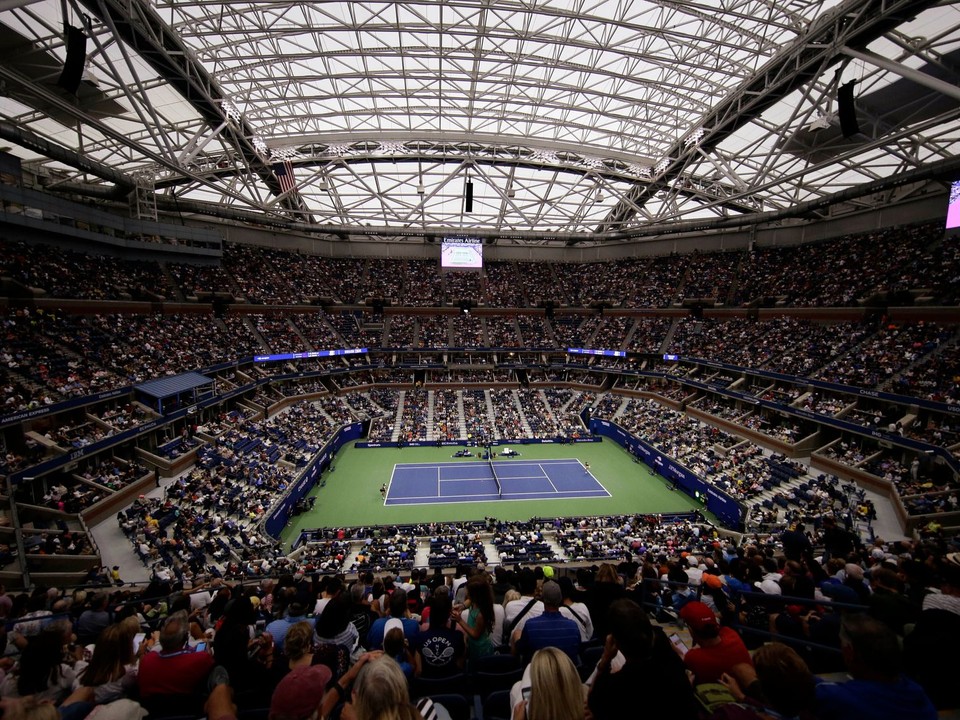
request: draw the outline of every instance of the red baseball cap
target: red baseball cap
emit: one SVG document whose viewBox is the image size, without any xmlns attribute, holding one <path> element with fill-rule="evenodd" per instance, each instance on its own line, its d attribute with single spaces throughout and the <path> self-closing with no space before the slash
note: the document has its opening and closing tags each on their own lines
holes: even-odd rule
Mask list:
<svg viewBox="0 0 960 720">
<path fill-rule="evenodd" d="M 715 614 L 708 606 L 701 602 L 697 601 L 693 601 L 686 604 L 680 611 L 679 616 L 691 629 L 699 632 L 710 627 L 718 627 L 719 624 Z"/>
</svg>

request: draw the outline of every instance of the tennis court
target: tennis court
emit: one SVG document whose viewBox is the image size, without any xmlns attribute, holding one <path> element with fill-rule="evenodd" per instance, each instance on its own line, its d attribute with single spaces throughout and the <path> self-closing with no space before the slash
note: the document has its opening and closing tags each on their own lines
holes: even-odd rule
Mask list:
<svg viewBox="0 0 960 720">
<path fill-rule="evenodd" d="M 486 462 L 467 459 L 463 462 L 394 464 L 384 505 L 403 505 L 522 500 L 538 500 L 611 497 L 611 493 L 576 459 L 537 460 L 517 460 Z"/>
<path fill-rule="evenodd" d="M 340 450 L 335 459 L 335 471 L 328 470 L 310 495 L 317 498 L 314 507 L 292 518 L 282 537 L 289 543 L 303 530 L 357 526 L 471 521 L 490 516 L 506 521 L 524 521 L 534 517 L 558 517 L 636 513 L 678 512 L 703 507 L 687 495 L 670 490 L 670 484 L 606 437 L 602 443 L 581 443 L 573 447 L 557 444 L 533 444 L 522 446 L 522 457 L 495 461 L 499 478 L 502 467 L 508 492 L 513 474 L 532 475 L 531 466 L 544 466 L 557 489 L 598 490 L 594 496 L 554 492 L 549 482 L 543 480 L 544 473 L 537 470 L 540 486 L 523 489 L 538 494 L 509 496 L 509 501 L 500 500 L 487 460 L 451 457 L 451 447 L 357 448 L 351 443 Z M 559 475 L 563 463 L 573 471 L 574 486 L 565 486 Z M 396 468 L 419 466 L 417 473 L 401 472 L 401 480 L 393 482 Z M 390 483 L 390 492 L 391 503 L 385 503 L 379 488 Z M 602 484 L 603 491 L 596 485 L 586 485 L 592 480 L 583 470 L 589 462 L 591 475 Z M 416 475 L 429 479 L 405 486 Z M 470 475 L 447 475 L 454 471 L 437 468 L 453 468 Z M 459 485 L 461 494 L 454 498 L 452 494 Z M 437 476 L 449 479 L 441 482 L 439 493 Z M 558 461 L 562 462 L 554 474 L 552 466 Z M 550 502 L 539 499 L 546 492 Z"/>
</svg>

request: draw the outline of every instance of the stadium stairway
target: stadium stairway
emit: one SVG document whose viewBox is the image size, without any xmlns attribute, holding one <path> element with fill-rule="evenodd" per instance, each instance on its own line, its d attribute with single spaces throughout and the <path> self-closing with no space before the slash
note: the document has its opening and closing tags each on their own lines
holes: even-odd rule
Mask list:
<svg viewBox="0 0 960 720">
<path fill-rule="evenodd" d="M 559 427 L 559 422 L 543 390 L 538 390 L 537 396 L 544 407 L 545 414 L 553 425 Z"/>
<path fill-rule="evenodd" d="M 289 328 L 299 339 L 303 345 L 305 347 L 309 350 L 318 350 L 307 339 L 295 324 L 291 318 L 287 318 L 285 322 Z"/>
<path fill-rule="evenodd" d="M 635 318 L 630 324 L 625 334 L 623 341 L 618 349 L 622 350 L 626 350 L 630 348 L 634 334 L 637 332 L 640 325 L 640 318 Z"/>
<path fill-rule="evenodd" d="M 899 379 L 905 376 L 909 376 L 916 368 L 927 364 L 931 362 L 946 351 L 955 347 L 960 341 L 960 334 L 955 334 L 950 339 L 939 346 L 929 353 L 917 357 L 914 362 L 886 381 L 879 386 L 879 390 L 890 391 L 896 391 L 895 385 Z"/>
<path fill-rule="evenodd" d="M 659 349 L 660 354 L 667 352 L 671 345 L 681 319 L 680 317 L 673 318 L 673 320 L 669 328 Z M 639 323 L 639 319 L 634 327 L 636 328 Z M 631 338 L 633 333 L 631 332 Z"/>
<path fill-rule="evenodd" d="M 465 412 L 463 396 L 463 391 L 459 389 L 456 393 L 457 401 L 458 424 L 460 429 L 459 440 L 468 440 L 467 425 L 465 418 Z"/>
<path fill-rule="evenodd" d="M 519 398 L 519 394 L 516 390 L 512 390 L 511 393 L 514 405 L 518 413 L 521 420 L 521 425 L 526 437 L 533 437 L 533 433 L 528 421 L 522 404 Z"/>
<path fill-rule="evenodd" d="M 613 415 L 612 418 L 616 423 L 619 419 L 630 402 L 631 398 L 625 397 L 618 408 Z"/>
<path fill-rule="evenodd" d="M 596 339 L 601 330 L 603 326 L 603 322 L 598 322 L 589 335 L 585 340 L 583 347 L 592 348 L 596 348 Z"/>
<path fill-rule="evenodd" d="M 426 568 L 429 564 L 429 560 L 430 544 L 428 543 L 418 542 L 415 562 L 416 567 Z"/>
<path fill-rule="evenodd" d="M 387 411 L 378 403 L 374 399 L 370 392 L 363 392 L 362 394 L 372 407 L 373 408 L 379 411 L 374 415 L 372 416 L 373 418 L 388 415 Z"/>
<path fill-rule="evenodd" d="M 247 315 L 242 318 L 244 326 L 250 335 L 255 338 L 258 344 L 263 348 L 264 352 L 273 352 L 269 344 L 257 328 L 254 320 Z M 225 324 L 223 329 L 226 329 Z"/>
<path fill-rule="evenodd" d="M 436 439 L 436 435 L 434 423 L 434 404 L 435 394 L 433 390 L 428 390 L 427 397 L 427 408 L 426 431 L 426 440 L 433 441 Z"/>
<path fill-rule="evenodd" d="M 560 406 L 559 411 L 561 415 L 569 414 L 569 410 L 570 406 L 583 397 L 577 394 L 572 394 L 570 398 Z M 544 400 L 549 408 L 549 402 L 546 401 L 546 397 L 545 393 L 541 390 L 540 392 L 541 396 Z"/>
<path fill-rule="evenodd" d="M 487 422 L 492 429 L 493 429 L 494 439 L 499 440 L 501 437 L 498 429 L 498 425 L 495 421 L 496 415 L 490 391 L 485 389 L 484 391 L 484 397 L 486 402 Z"/>
<path fill-rule="evenodd" d="M 402 420 L 405 401 L 405 390 L 400 390 L 398 394 L 398 398 L 396 415 L 394 419 L 394 429 L 391 438 L 392 443 L 398 441 L 402 425 Z"/>
<path fill-rule="evenodd" d="M 873 503 L 877 516 L 871 523 L 856 519 L 854 523 L 854 529 L 864 542 L 869 542 L 872 535 L 889 541 L 907 538 L 901 530 L 896 512 L 891 502 L 887 497 L 867 489 L 857 488 L 856 492 L 863 492 L 863 497 Z M 786 492 L 797 491 L 800 487 L 817 479 L 816 475 L 808 473 L 786 481 L 775 487 L 763 491 L 745 503 L 751 511 L 758 505 L 764 505 L 765 500 L 772 503 L 772 508 L 781 520 L 785 513 L 797 510 L 799 506 L 789 502 L 785 505 L 774 499 Z M 851 497 L 850 502 L 855 505 L 855 498 Z M 844 488 L 850 483 L 843 483 Z"/>
</svg>

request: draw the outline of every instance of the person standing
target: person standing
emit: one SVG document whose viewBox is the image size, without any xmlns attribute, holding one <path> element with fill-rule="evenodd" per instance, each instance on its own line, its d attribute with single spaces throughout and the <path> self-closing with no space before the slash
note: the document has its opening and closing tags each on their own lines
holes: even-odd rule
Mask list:
<svg viewBox="0 0 960 720">
<path fill-rule="evenodd" d="M 698 717 L 698 704 L 680 658 L 673 650 L 669 641 L 659 627 L 653 627 L 645 611 L 630 598 L 613 601 L 603 624 L 611 629 L 606 637 L 603 655 L 597 666 L 588 699 L 588 705 L 594 720 L 621 720 L 625 717 L 624 708 L 625 698 L 643 698 L 643 717 L 693 720 Z M 619 654 L 625 662 L 617 669 Z"/>
<path fill-rule="evenodd" d="M 781 541 L 783 545 L 784 554 L 788 560 L 800 561 L 813 550 L 812 544 L 805 532 L 805 526 L 801 523 L 797 523 L 795 527 L 789 528 L 781 533 Z"/>
<path fill-rule="evenodd" d="M 495 616 L 493 606 L 493 593 L 489 582 L 482 576 L 475 576 L 467 582 L 467 605 L 464 612 L 459 615 L 457 622 L 466 635 L 467 654 L 468 660 L 471 664 L 480 658 L 495 654 L 491 635 L 495 622 Z"/>
<path fill-rule="evenodd" d="M 939 560 L 937 571 L 940 581 L 939 592 L 932 591 L 925 595 L 914 629 L 904 640 L 904 664 L 907 674 L 912 677 L 921 685 L 938 708 L 956 707 L 957 689 L 957 680 L 960 675 L 960 658 L 956 651 L 956 638 L 960 637 L 960 553 L 951 553 Z"/>
<path fill-rule="evenodd" d="M 76 632 L 79 643 L 83 645 L 96 643 L 100 633 L 112 622 L 107 608 L 108 598 L 106 594 L 98 593 L 91 602 L 91 606 L 80 614 L 76 624 Z"/>
</svg>

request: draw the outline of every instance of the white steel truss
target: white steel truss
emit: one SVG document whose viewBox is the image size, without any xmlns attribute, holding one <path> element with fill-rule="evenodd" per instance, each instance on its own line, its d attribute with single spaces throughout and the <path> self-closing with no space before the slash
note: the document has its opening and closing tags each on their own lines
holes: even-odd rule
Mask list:
<svg viewBox="0 0 960 720">
<path fill-rule="evenodd" d="M 807 215 L 825 212 L 833 197 L 849 199 L 932 166 L 952 168 L 957 158 L 960 104 L 891 71 L 892 62 L 956 85 L 960 12 L 952 3 L 911 0 L 713 0 L 706 2 L 663 0 L 463 0 L 215 3 L 204 0 L 42 0 L 5 4 L 0 12 L 0 137 L 54 189 L 109 199 L 113 185 L 135 187 L 135 177 L 153 176 L 158 208 L 252 218 L 344 236 L 357 232 L 414 238 L 459 229 L 529 243 L 609 242 L 672 224 L 730 222 L 803 208 Z M 67 25 L 82 27 L 88 37 L 85 79 L 75 96 L 56 87 Z M 838 130 L 836 88 L 855 79 L 861 132 L 847 139 Z M 870 106 L 903 90 L 904 108 Z M 293 193 L 279 180 L 285 160 L 297 186 Z M 473 182 L 473 208 L 467 213 L 463 186 Z M 43 142 L 65 151 L 43 154 Z"/>
</svg>

